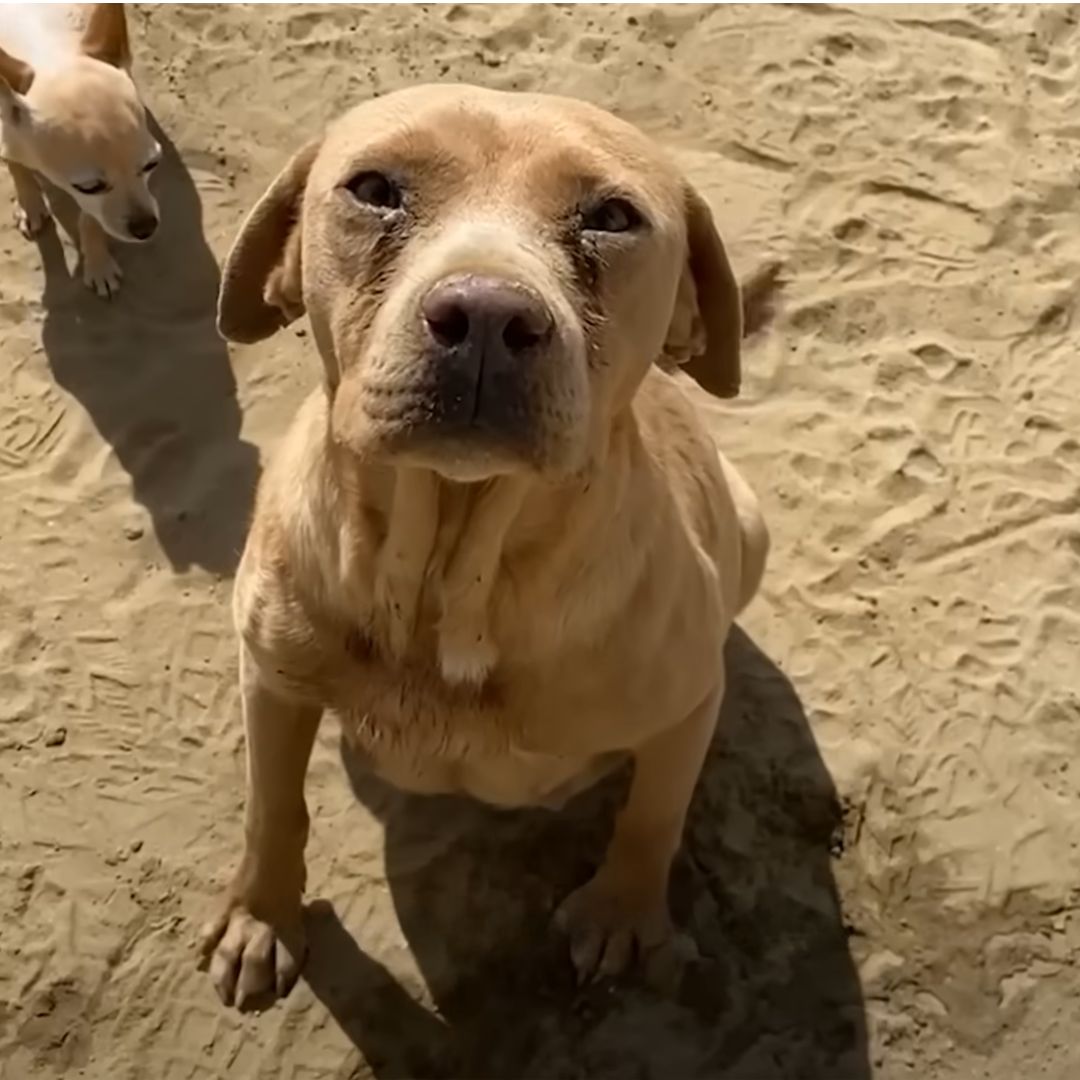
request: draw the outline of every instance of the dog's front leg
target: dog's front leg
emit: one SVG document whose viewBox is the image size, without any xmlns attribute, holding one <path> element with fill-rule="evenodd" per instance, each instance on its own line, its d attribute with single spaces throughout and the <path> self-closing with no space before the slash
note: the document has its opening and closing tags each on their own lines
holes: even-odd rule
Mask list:
<svg viewBox="0 0 1080 1080">
<path fill-rule="evenodd" d="M 8 168 L 14 185 L 16 197 L 15 220 L 19 232 L 27 239 L 33 239 L 40 233 L 50 219 L 50 210 L 33 170 L 13 162 L 7 162 Z"/>
<path fill-rule="evenodd" d="M 247 782 L 244 854 L 218 913 L 202 931 L 201 948 L 217 992 L 225 1004 L 251 1008 L 288 993 L 298 975 L 307 951 L 302 921 L 302 898 L 306 876 L 304 853 L 308 831 L 308 815 L 303 791 L 306 772 L 322 710 L 284 700 L 265 685 L 249 658 L 241 658 L 241 677 L 247 752 Z"/>
<path fill-rule="evenodd" d="M 108 299 L 117 293 L 122 277 L 122 271 L 109 250 L 106 234 L 97 220 L 85 213 L 79 213 L 78 228 L 83 277 L 85 284 L 101 297 Z"/>
<path fill-rule="evenodd" d="M 721 686 L 677 726 L 661 732 L 635 751 L 635 771 L 627 801 L 616 819 L 614 832 L 603 863 L 592 879 L 568 897 L 557 912 L 556 922 L 569 936 L 572 959 L 581 981 L 593 976 L 612 976 L 623 972 L 637 952 L 653 978 L 667 983 L 681 966 L 680 946 L 691 945 L 674 934 L 667 898 L 670 869 L 680 845 L 687 811 L 715 727 L 723 690 Z"/>
</svg>

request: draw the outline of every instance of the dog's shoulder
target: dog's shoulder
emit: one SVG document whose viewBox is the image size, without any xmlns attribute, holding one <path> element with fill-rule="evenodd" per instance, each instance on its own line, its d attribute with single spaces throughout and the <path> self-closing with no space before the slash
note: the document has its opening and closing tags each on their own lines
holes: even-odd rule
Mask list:
<svg viewBox="0 0 1080 1080">
<path fill-rule="evenodd" d="M 655 366 L 647 374 L 635 400 L 634 409 L 642 444 L 655 466 L 660 472 L 686 528 L 709 555 L 715 557 L 724 545 L 724 533 L 730 528 L 733 514 L 732 500 L 715 441 L 709 432 L 706 417 L 694 398 L 700 393 L 686 375 L 665 371 Z"/>
<path fill-rule="evenodd" d="M 304 403 L 271 458 L 260 481 L 247 542 L 235 582 L 233 610 L 237 627 L 244 639 L 289 637 L 308 622 L 306 611 L 326 607 L 324 594 L 335 576 L 326 569 L 338 556 L 338 544 L 332 516 L 326 512 L 326 504 L 335 498 L 325 460 L 326 399 L 322 391 L 314 391 Z"/>
</svg>

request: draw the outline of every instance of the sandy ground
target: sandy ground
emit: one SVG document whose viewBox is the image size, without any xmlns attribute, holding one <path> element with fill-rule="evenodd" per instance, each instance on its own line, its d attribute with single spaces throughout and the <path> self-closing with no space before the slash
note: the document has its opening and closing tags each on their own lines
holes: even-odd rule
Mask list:
<svg viewBox="0 0 1080 1080">
<path fill-rule="evenodd" d="M 317 1080 L 432 1076 L 886 1080 L 1080 1076 L 1080 801 L 1080 442 L 1080 370 L 1072 337 L 1080 266 L 1080 38 L 1075 7 L 851 8 L 512 8 L 175 7 L 137 10 L 132 29 L 140 77 L 172 150 L 160 179 L 166 226 L 153 248 L 122 253 L 128 284 L 111 307 L 71 280 L 55 234 L 35 248 L 4 228 L 0 248 L 0 1077 Z M 217 266 L 244 211 L 288 154 L 324 120 L 365 95 L 433 78 L 575 93 L 612 108 L 667 141 L 713 201 L 741 269 L 779 257 L 789 278 L 779 322 L 751 348 L 744 397 L 712 412 L 717 438 L 761 491 L 777 542 L 765 589 L 731 647 L 732 687 L 673 885 L 678 915 L 700 940 L 703 960 L 674 999 L 631 986 L 576 991 L 547 914 L 601 850 L 617 791 L 600 791 L 563 815 L 497 815 L 470 804 L 410 801 L 343 772 L 334 731 L 326 729 L 310 778 L 313 956 L 287 1004 L 247 1019 L 222 1010 L 193 961 L 192 934 L 238 853 L 243 775 L 228 591 L 260 465 L 318 370 L 302 328 L 230 355 L 213 330 Z"/>
</svg>

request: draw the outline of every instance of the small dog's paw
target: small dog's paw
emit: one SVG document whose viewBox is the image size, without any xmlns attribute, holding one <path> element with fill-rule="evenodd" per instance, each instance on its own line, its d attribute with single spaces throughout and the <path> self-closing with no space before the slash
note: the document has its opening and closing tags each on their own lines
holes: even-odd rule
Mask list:
<svg viewBox="0 0 1080 1080">
<path fill-rule="evenodd" d="M 256 918 L 242 905 L 230 904 L 200 932 L 199 948 L 203 965 L 208 966 L 212 983 L 223 1004 L 243 1010 L 260 1008 L 286 996 L 297 980 L 306 956 L 306 941 L 300 916 L 288 929 L 275 927 Z"/>
<path fill-rule="evenodd" d="M 51 220 L 51 216 L 47 206 L 43 206 L 29 210 L 17 204 L 14 210 L 14 219 L 17 230 L 26 240 L 33 240 L 44 230 Z"/>
<path fill-rule="evenodd" d="M 697 950 L 691 938 L 677 932 L 672 924 L 663 890 L 659 896 L 648 899 L 636 891 L 623 888 L 615 876 L 602 867 L 590 881 L 569 895 L 556 912 L 555 924 L 569 939 L 571 957 L 579 983 L 622 974 L 637 960 L 648 982 L 658 989 L 671 993 L 677 988 L 687 964 L 698 958 Z"/>
<path fill-rule="evenodd" d="M 117 294 L 123 275 L 121 269 L 110 254 L 99 260 L 84 261 L 83 272 L 84 283 L 101 298 L 110 299 Z"/>
<path fill-rule="evenodd" d="M 439 643 L 439 656 L 441 673 L 446 683 L 482 685 L 494 668 L 497 658 L 495 645 L 479 623 L 474 627 L 471 623 L 444 627 L 440 630 Z"/>
</svg>

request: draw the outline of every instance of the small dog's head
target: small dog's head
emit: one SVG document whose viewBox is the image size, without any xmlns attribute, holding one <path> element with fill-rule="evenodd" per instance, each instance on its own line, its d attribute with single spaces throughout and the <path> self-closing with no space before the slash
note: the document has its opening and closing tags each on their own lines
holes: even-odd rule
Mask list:
<svg viewBox="0 0 1080 1080">
<path fill-rule="evenodd" d="M 328 375 L 333 438 L 363 458 L 429 467 L 452 479 L 474 480 L 519 470 L 565 474 L 583 465 L 591 449 L 601 445 L 615 414 L 629 403 L 652 361 L 667 356 L 720 397 L 738 393 L 741 317 L 738 290 L 707 205 L 644 134 L 597 108 L 572 100 L 439 85 L 406 90 L 363 104 L 296 155 L 253 210 L 238 236 L 223 273 L 218 325 L 227 339 L 261 340 L 306 311 Z"/>
<path fill-rule="evenodd" d="M 131 59 L 123 4 L 93 4 L 81 39 L 79 53 L 40 71 L 0 50 L 0 116 L 5 154 L 40 173 L 52 184 L 71 195 L 81 210 L 96 219 L 108 234 L 123 242 L 143 242 L 155 233 L 159 220 L 158 205 L 149 187 L 149 177 L 161 159 L 161 148 L 149 130 L 147 116 L 128 71 Z"/>
</svg>

